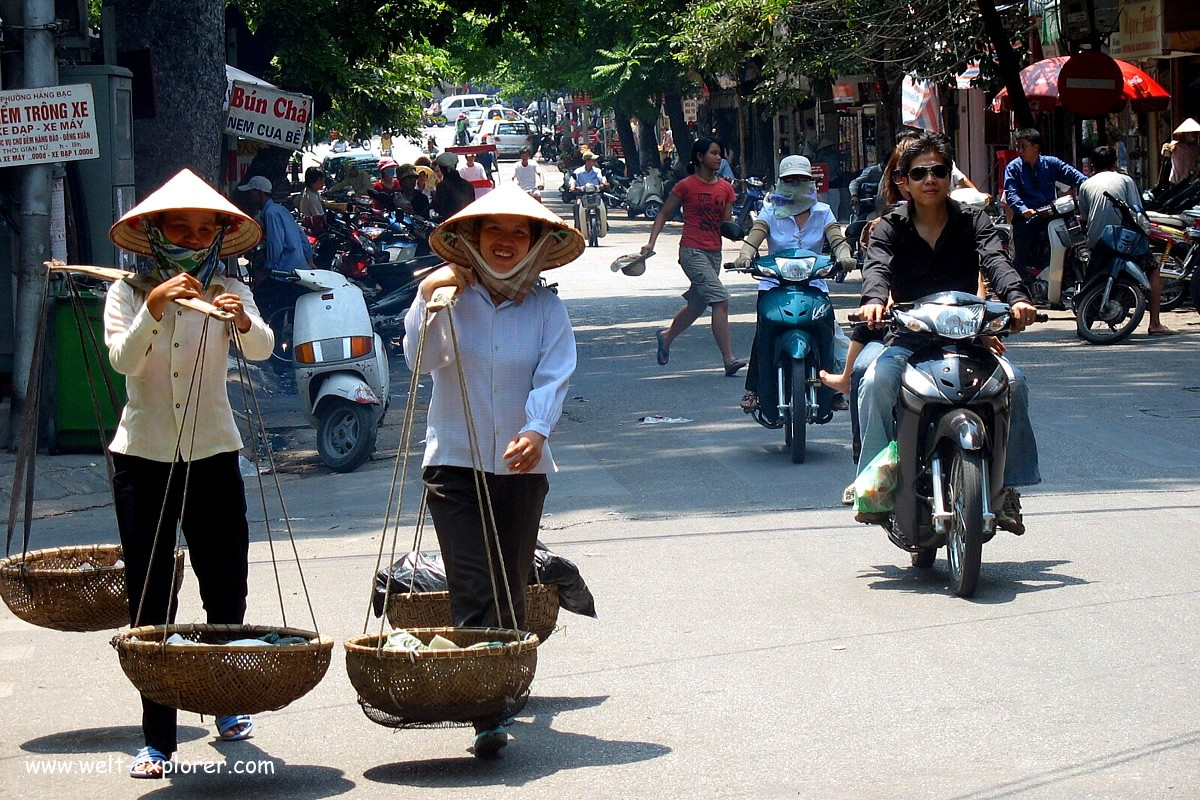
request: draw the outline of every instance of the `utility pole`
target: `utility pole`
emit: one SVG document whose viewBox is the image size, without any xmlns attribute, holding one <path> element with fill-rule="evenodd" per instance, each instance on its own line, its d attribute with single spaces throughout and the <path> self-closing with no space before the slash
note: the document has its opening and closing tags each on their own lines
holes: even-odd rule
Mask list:
<svg viewBox="0 0 1200 800">
<path fill-rule="evenodd" d="M 50 258 L 50 212 L 52 192 L 52 164 L 39 164 L 24 167 L 20 195 L 20 258 L 17 274 L 15 317 L 15 347 L 13 363 L 13 397 L 10 430 L 18 430 L 20 416 L 30 389 L 29 379 L 43 293 L 47 277 L 43 263 Z M 57 84 L 54 0 L 23 0 L 23 67 L 25 88 L 41 88 Z"/>
</svg>

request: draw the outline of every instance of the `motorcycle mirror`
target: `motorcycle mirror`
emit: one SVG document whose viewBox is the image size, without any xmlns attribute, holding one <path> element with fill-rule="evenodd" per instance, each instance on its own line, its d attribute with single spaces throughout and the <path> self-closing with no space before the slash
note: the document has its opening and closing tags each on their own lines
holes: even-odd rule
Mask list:
<svg viewBox="0 0 1200 800">
<path fill-rule="evenodd" d="M 732 221 L 726 221 L 721 223 L 720 228 L 720 232 L 723 237 L 733 241 L 740 241 L 744 238 L 744 234 L 740 225 Z"/>
</svg>

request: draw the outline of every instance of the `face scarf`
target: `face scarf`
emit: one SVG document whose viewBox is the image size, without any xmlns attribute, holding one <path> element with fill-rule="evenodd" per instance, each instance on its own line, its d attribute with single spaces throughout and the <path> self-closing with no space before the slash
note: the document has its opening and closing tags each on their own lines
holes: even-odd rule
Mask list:
<svg viewBox="0 0 1200 800">
<path fill-rule="evenodd" d="M 451 236 L 457 236 L 467 253 L 477 277 L 489 291 L 507 298 L 520 305 L 529 293 L 541 271 L 545 253 L 553 243 L 566 233 L 559 231 L 546 231 L 530 248 L 529 252 L 507 273 L 499 273 L 494 270 L 479 251 L 476 226 L 464 226 L 471 230 L 460 233 L 446 232 Z"/>
<path fill-rule="evenodd" d="M 206 290 L 221 266 L 219 255 L 227 229 L 224 225 L 219 229 L 211 246 L 201 250 L 194 250 L 177 245 L 169 241 L 156 225 L 147 216 L 143 221 L 143 228 L 147 235 L 153 255 L 154 266 L 151 272 L 152 276 L 161 281 L 166 280 L 180 273 L 185 272 L 198 279 Z"/>
<path fill-rule="evenodd" d="M 775 189 L 767 198 L 773 209 L 775 217 L 784 218 L 807 212 L 817 202 L 817 189 L 815 180 L 804 180 L 795 184 L 789 184 L 781 180 L 777 182 Z"/>
</svg>

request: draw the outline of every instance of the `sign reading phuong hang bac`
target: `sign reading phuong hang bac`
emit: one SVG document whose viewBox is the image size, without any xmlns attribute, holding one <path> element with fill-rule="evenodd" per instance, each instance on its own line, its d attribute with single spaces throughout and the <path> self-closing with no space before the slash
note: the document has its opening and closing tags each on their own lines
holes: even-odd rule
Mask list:
<svg viewBox="0 0 1200 800">
<path fill-rule="evenodd" d="M 301 149 L 304 144 L 307 127 L 312 115 L 312 99 L 305 95 L 287 92 L 262 85 L 232 81 L 225 131 L 229 134 L 295 150 Z"/>
<path fill-rule="evenodd" d="M 100 156 L 92 89 L 88 83 L 31 89 L 19 89 L 0 92 L 0 167 L 91 159 Z"/>
</svg>

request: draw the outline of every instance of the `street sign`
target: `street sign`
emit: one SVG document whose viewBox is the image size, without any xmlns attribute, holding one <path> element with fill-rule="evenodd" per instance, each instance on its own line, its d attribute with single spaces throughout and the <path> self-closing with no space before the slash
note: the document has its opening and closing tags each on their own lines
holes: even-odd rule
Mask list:
<svg viewBox="0 0 1200 800">
<path fill-rule="evenodd" d="M 19 89 L 0 92 L 0 167 L 92 159 L 100 156 L 92 89 L 91 84 L 74 84 L 34 89 Z"/>
<path fill-rule="evenodd" d="M 1063 65 L 1058 76 L 1059 101 L 1068 111 L 1084 117 L 1099 117 L 1120 106 L 1123 98 L 1124 77 L 1120 67 L 1112 57 L 1096 51 L 1089 51 L 1073 55 Z"/>
<path fill-rule="evenodd" d="M 312 99 L 305 95 L 287 92 L 271 87 L 234 80 L 232 85 L 225 127 L 225 133 L 295 150 L 303 149 L 305 141 L 305 133 L 312 114 Z"/>
</svg>

